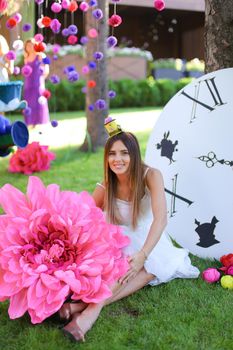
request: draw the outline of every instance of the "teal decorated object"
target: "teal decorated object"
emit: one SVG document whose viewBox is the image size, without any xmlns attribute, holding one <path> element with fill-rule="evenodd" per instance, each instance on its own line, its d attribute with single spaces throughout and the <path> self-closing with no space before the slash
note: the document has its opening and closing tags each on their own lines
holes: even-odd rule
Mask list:
<svg viewBox="0 0 233 350">
<path fill-rule="evenodd" d="M 12 111 L 18 109 L 23 109 L 27 107 L 27 102 L 23 100 L 21 102 L 21 97 L 23 82 L 21 81 L 14 81 L 12 82 L 4 82 L 0 83 L 0 112 L 5 112 Z"/>
<path fill-rule="evenodd" d="M 15 122 L 11 125 L 9 120 L 5 117 L 1 115 L 0 116 L 0 157 L 4 157 L 8 155 L 12 152 L 12 146 L 16 146 L 20 148 L 23 148 L 27 146 L 29 138 L 29 134 L 27 126 L 21 121 L 17 121 Z"/>
</svg>

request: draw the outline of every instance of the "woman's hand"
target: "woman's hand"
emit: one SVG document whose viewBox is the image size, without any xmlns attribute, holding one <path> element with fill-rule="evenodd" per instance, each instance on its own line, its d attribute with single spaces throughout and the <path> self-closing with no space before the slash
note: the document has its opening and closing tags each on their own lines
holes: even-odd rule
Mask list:
<svg viewBox="0 0 233 350">
<path fill-rule="evenodd" d="M 146 258 L 144 251 L 140 251 L 128 258 L 129 265 L 130 263 L 130 268 L 125 275 L 120 278 L 119 281 L 120 284 L 123 284 L 128 282 L 136 276 L 139 271 L 143 268 Z"/>
</svg>

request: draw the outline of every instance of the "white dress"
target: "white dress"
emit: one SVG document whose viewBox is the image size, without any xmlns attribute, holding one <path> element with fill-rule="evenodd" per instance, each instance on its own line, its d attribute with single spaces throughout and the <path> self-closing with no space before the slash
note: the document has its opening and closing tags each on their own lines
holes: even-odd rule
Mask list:
<svg viewBox="0 0 233 350">
<path fill-rule="evenodd" d="M 156 285 L 167 282 L 175 278 L 197 278 L 199 275 L 199 271 L 196 267 L 192 266 L 187 250 L 175 247 L 168 235 L 164 232 L 145 262 L 144 266 L 147 272 L 155 275 L 155 279 L 148 284 L 152 285 Z M 144 196 L 141 201 L 141 210 L 137 227 L 134 231 L 130 224 L 131 212 L 131 203 L 123 200 L 117 199 L 117 206 L 122 219 L 123 226 L 121 225 L 124 234 L 130 238 L 131 242 L 129 246 L 125 248 L 125 252 L 127 255 L 131 255 L 140 250 L 144 243 L 148 234 L 153 219 L 153 215 L 151 207 L 151 199 L 149 190 L 146 188 Z"/>
</svg>

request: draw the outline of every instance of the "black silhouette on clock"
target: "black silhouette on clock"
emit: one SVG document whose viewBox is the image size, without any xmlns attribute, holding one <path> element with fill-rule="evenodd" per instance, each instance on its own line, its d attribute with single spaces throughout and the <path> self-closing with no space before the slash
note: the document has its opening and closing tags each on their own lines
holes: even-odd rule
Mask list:
<svg viewBox="0 0 233 350">
<path fill-rule="evenodd" d="M 201 246 L 199 247 L 207 248 L 221 242 L 215 239 L 214 231 L 216 226 L 216 225 L 219 221 L 214 215 L 210 223 L 206 223 L 200 224 L 200 222 L 195 219 L 195 223 L 197 226 L 197 228 L 195 230 L 199 236 L 200 240 L 196 245 Z"/>
<path fill-rule="evenodd" d="M 161 142 L 156 144 L 157 149 L 161 149 L 161 157 L 165 157 L 169 159 L 170 160 L 170 164 L 175 161 L 172 157 L 173 157 L 173 153 L 176 151 L 178 151 L 179 150 L 174 148 L 178 145 L 178 143 L 177 139 L 174 143 L 170 140 L 168 140 L 168 139 L 170 132 L 169 130 L 166 134 L 166 132 L 164 133 L 164 137 L 161 141 Z"/>
</svg>

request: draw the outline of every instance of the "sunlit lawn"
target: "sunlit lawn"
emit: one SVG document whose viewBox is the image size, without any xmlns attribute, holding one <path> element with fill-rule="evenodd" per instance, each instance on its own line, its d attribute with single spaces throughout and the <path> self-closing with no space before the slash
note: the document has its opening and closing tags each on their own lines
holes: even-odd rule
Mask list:
<svg viewBox="0 0 233 350">
<path fill-rule="evenodd" d="M 148 287 L 129 297 L 105 308 L 96 324 L 86 337 L 86 344 L 75 344 L 66 339 L 61 332 L 59 323 L 56 319 L 52 318 L 39 325 L 31 325 L 27 315 L 14 321 L 9 320 L 7 313 L 8 302 L 0 304 L 0 348 L 6 350 L 53 350 L 84 349 L 103 350 L 107 349 L 120 350 L 128 349 L 165 350 L 224 350 L 233 349 L 232 332 L 233 323 L 232 319 L 233 301 L 232 291 L 223 290 L 219 285 L 208 285 L 199 278 L 195 280 L 175 280 L 167 284 L 154 287 Z M 56 159 L 53 164 L 50 171 L 37 174 L 46 184 L 53 183 L 59 184 L 63 190 L 81 191 L 86 190 L 92 193 L 96 182 L 102 179 L 102 165 L 103 149 L 98 150 L 95 154 L 86 154 L 79 151 L 77 145 L 56 149 Z M 11 174 L 7 172 L 8 158 L 0 159 L 0 186 L 10 183 L 25 191 L 28 177 L 23 175 Z M 136 132 L 140 143 L 144 155 L 150 131 Z M 192 256 L 192 262 L 202 270 L 214 263 Z M 73 118 L 73 114 L 67 114 L 63 117 Z M 56 119 L 62 120 L 63 116 L 58 115 Z M 79 113 L 74 113 L 76 119 Z M 84 116 L 80 112 L 80 117 Z"/>
</svg>

